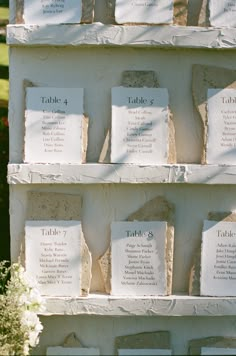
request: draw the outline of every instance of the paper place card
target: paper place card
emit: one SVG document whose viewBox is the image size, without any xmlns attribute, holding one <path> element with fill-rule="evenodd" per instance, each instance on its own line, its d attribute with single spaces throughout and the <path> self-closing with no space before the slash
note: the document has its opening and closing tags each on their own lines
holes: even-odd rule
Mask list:
<svg viewBox="0 0 236 356">
<path fill-rule="evenodd" d="M 26 89 L 25 137 L 25 143 L 24 162 L 43 163 L 83 163 L 83 135 L 86 134 L 83 130 L 83 122 L 84 118 L 83 113 L 83 89 L 79 88 L 54 88 L 30 87 Z"/>
<path fill-rule="evenodd" d="M 212 347 L 202 347 L 201 350 L 201 355 L 236 355 L 236 348 Z"/>
<path fill-rule="evenodd" d="M 81 237 L 82 231 L 81 226 L 81 222 L 72 220 L 66 221 L 39 221 L 34 220 L 25 222 L 25 241 L 26 269 L 29 274 L 37 280 L 41 294 L 48 296 L 67 296 L 72 297 L 81 295 L 81 271 L 82 267 L 81 256 Z"/>
<path fill-rule="evenodd" d="M 148 355 L 146 356 L 158 355 L 163 356 L 172 355 L 172 351 L 169 349 L 118 349 L 118 355 L 121 356 L 137 356 L 137 355 L 141 356 Z"/>
<path fill-rule="evenodd" d="M 113 222 L 111 225 L 112 277 L 112 294 L 115 295 L 166 295 L 167 284 L 166 277 L 166 238 L 167 222 L 153 221 L 138 222 Z"/>
<path fill-rule="evenodd" d="M 209 8 L 210 18 L 209 18 L 211 26 L 218 27 L 236 27 L 236 0 L 209 0 Z"/>
<path fill-rule="evenodd" d="M 200 283 L 201 295 L 210 296 L 217 296 L 221 297 L 228 296 L 236 296 L 236 222 L 215 221 L 205 220 L 204 223 L 202 237 L 201 266 L 201 281 Z"/>
<path fill-rule="evenodd" d="M 63 0 L 24 0 L 24 20 L 26 24 L 49 24 L 72 23 L 80 23 L 82 15 L 82 0 L 69 0 L 71 1 Z"/>
<path fill-rule="evenodd" d="M 121 24 L 124 23 L 134 23 L 165 24 L 163 23 L 169 24 L 173 22 L 173 0 L 134 0 L 130 1 L 116 0 L 115 9 L 115 18 L 116 22 Z"/>
<path fill-rule="evenodd" d="M 168 105 L 169 101 L 167 89 L 157 88 L 137 88 L 115 87 L 112 90 L 112 123 L 111 146 L 111 163 L 126 163 L 144 165 L 153 165 L 167 163 L 168 157 L 168 126 L 169 110 Z"/>
<path fill-rule="evenodd" d="M 208 133 L 207 146 L 206 159 L 208 164 L 236 164 L 236 89 L 208 89 Z"/>
<path fill-rule="evenodd" d="M 49 347 L 48 346 L 46 355 L 49 356 L 56 356 L 54 355 L 61 356 L 85 356 L 99 356 L 100 354 L 100 352 L 98 348 L 88 348 L 70 347 L 66 347 L 56 346 L 54 347 Z"/>
</svg>

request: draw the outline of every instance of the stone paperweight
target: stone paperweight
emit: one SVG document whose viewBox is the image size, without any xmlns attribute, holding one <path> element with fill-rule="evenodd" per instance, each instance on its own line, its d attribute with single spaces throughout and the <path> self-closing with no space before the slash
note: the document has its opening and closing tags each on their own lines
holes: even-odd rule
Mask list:
<svg viewBox="0 0 236 356">
<path fill-rule="evenodd" d="M 201 269 L 200 292 L 202 296 L 215 296 L 219 297 L 230 296 L 236 296 L 236 288 L 235 284 L 236 278 L 236 262 L 235 258 L 236 254 L 236 223 L 232 222 L 205 220 L 203 227 L 201 257 Z"/>
<path fill-rule="evenodd" d="M 80 221 L 68 220 L 69 221 L 28 220 L 25 224 L 25 266 L 29 274 L 37 280 L 41 294 L 47 296 L 63 296 L 74 297 L 83 296 L 88 294 L 88 286 L 91 280 L 91 254 L 85 256 L 83 252 L 85 243 Z"/>
<path fill-rule="evenodd" d="M 83 89 L 79 88 L 59 88 L 27 87 L 26 92 L 25 131 L 24 163 L 84 163 L 86 160 L 87 140 L 88 120 L 83 113 Z"/>
<path fill-rule="evenodd" d="M 116 337 L 115 342 L 115 355 L 172 355 L 170 340 L 170 336 L 169 332 L 165 331 L 158 331 L 156 332 L 147 332 L 124 336 Z"/>
<path fill-rule="evenodd" d="M 173 0 L 148 0 L 144 1 L 142 0 L 126 1 L 120 0 L 116 0 L 115 5 L 115 21 L 120 24 L 129 23 L 136 23 L 159 24 L 165 24 L 163 23 L 169 24 L 173 22 Z"/>
<path fill-rule="evenodd" d="M 168 132 L 169 110 L 168 106 L 169 102 L 168 93 L 167 89 L 157 88 L 138 88 L 116 87 L 112 89 L 112 115 L 111 148 L 111 163 L 124 163 L 144 165 L 154 165 L 167 163 L 168 159 L 169 136 Z"/>
</svg>

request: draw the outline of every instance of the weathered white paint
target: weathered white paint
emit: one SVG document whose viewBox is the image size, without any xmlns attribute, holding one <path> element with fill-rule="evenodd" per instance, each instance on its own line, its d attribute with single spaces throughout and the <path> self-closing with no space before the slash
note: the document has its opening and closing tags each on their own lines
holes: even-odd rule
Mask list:
<svg viewBox="0 0 236 356">
<path fill-rule="evenodd" d="M 200 166 L 202 137 L 200 123 L 193 107 L 191 92 L 191 69 L 193 64 L 198 63 L 235 69 L 236 29 L 205 28 L 168 26 L 105 26 L 100 23 L 89 25 L 54 25 L 48 26 L 26 25 L 9 25 L 8 30 L 8 42 L 10 46 L 10 104 L 9 109 L 10 131 L 10 161 L 8 177 L 10 185 L 11 247 L 12 260 L 17 260 L 24 237 L 24 224 L 26 219 L 27 191 L 55 192 L 81 194 L 83 201 L 82 221 L 85 238 L 93 256 L 93 266 L 92 293 L 104 291 L 97 260 L 110 245 L 109 227 L 112 221 L 122 221 L 152 198 L 162 195 L 175 204 L 175 242 L 173 288 L 174 296 L 162 298 L 140 298 L 123 299 L 93 294 L 89 298 L 71 299 L 48 299 L 46 315 L 42 317 L 44 329 L 39 346 L 34 354 L 45 354 L 47 345 L 61 345 L 65 337 L 74 331 L 85 347 L 98 347 L 103 355 L 111 355 L 114 351 L 114 337 L 122 335 L 149 331 L 166 330 L 170 331 L 173 354 L 187 354 L 188 340 L 208 336 L 235 336 L 236 298 L 204 298 L 187 296 L 189 272 L 195 249 L 200 245 L 202 224 L 209 211 L 236 211 L 236 170 L 235 166 Z M 96 165 L 110 119 L 110 88 L 121 85 L 121 73 L 125 70 L 155 70 L 161 87 L 168 88 L 170 96 L 170 107 L 173 112 L 176 129 L 177 165 L 156 167 L 119 165 Z M 25 78 L 40 86 L 85 88 L 85 112 L 90 118 L 88 154 L 89 165 L 22 165 L 24 128 L 24 99 L 23 82 Z M 95 21 L 111 23 L 106 11 L 105 0 L 98 0 L 95 6 Z M 15 0 L 11 0 L 11 23 L 15 18 Z M 193 19 L 193 9 L 200 1 L 190 0 L 190 12 Z M 65 71 L 65 64 L 70 70 Z"/>
<path fill-rule="evenodd" d="M 168 26 L 155 26 L 141 25 L 127 26 L 109 25 L 105 26 L 101 23 L 97 22 L 90 25 L 85 25 L 81 26 L 75 25 L 25 25 L 8 25 L 8 45 L 20 45 L 29 46 L 33 45 L 58 46 L 90 46 L 92 45 L 106 47 L 115 46 L 141 47 L 188 48 L 199 48 L 228 49 L 236 47 L 236 28 L 205 28 L 190 26 L 186 27 Z"/>
<path fill-rule="evenodd" d="M 230 184 L 234 185 L 236 180 L 236 166 L 220 165 L 181 164 L 167 165 L 147 166 L 123 164 L 80 164 L 76 165 L 56 164 L 47 165 L 43 164 L 8 164 L 8 184 L 88 184 L 101 183 L 99 184 L 122 183 L 136 184 L 143 183 L 147 184 L 156 183 L 178 183 L 201 184 Z"/>
</svg>

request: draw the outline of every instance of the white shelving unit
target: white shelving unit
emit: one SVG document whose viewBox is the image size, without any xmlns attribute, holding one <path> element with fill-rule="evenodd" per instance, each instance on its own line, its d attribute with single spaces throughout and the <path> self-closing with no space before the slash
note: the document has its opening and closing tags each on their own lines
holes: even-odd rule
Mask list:
<svg viewBox="0 0 236 356">
<path fill-rule="evenodd" d="M 48 345 L 59 345 L 70 332 L 74 331 L 84 345 L 100 347 L 101 354 L 112 354 L 114 350 L 114 337 L 148 331 L 169 330 L 171 335 L 173 354 L 187 354 L 188 340 L 196 338 L 211 336 L 235 336 L 236 298 L 188 297 L 188 278 L 194 252 L 200 243 L 202 223 L 209 211 L 227 211 L 236 210 L 236 166 L 214 165 L 200 165 L 202 139 L 200 122 L 193 106 L 191 91 L 191 67 L 196 63 L 235 69 L 236 49 L 236 28 L 211 28 L 167 26 L 122 26 L 97 23 L 88 25 L 50 25 L 46 26 L 15 24 L 8 25 L 7 38 L 10 49 L 10 103 L 9 110 L 10 132 L 10 162 L 8 168 L 8 181 L 10 185 L 11 245 L 12 260 L 17 260 L 24 237 L 24 225 L 27 207 L 27 195 L 28 191 L 55 192 L 81 195 L 83 199 L 83 228 L 86 240 L 93 256 L 93 276 L 90 296 L 86 298 L 46 298 L 46 310 L 42 316 L 44 327 L 40 345 L 34 353 L 43 354 Z M 97 260 L 109 245 L 109 226 L 112 221 L 126 220 L 127 216 L 158 195 L 162 195 L 175 205 L 175 241 L 173 295 L 167 297 L 125 298 L 112 297 L 105 294 Z M 157 166 L 140 166 L 117 164 L 97 164 L 100 151 L 110 119 L 110 88 L 120 85 L 121 75 L 123 70 L 156 70 L 161 87 L 168 88 L 170 95 L 170 105 L 174 115 L 178 164 Z M 88 153 L 88 163 L 83 165 L 37 164 L 22 164 L 24 140 L 24 79 L 43 86 L 80 87 L 85 88 L 85 110 L 90 119 Z"/>
</svg>

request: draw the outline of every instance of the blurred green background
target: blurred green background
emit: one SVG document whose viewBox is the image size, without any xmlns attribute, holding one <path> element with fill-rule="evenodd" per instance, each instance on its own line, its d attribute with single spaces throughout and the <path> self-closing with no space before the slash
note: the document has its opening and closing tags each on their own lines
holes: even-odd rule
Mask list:
<svg viewBox="0 0 236 356">
<path fill-rule="evenodd" d="M 9 12 L 9 1 L 0 0 L 0 231 L 0 260 L 10 259 L 10 244 L 9 221 L 9 190 L 6 179 L 7 173 L 8 155 L 9 151 L 8 146 L 9 139 L 8 120 L 8 91 L 9 87 L 8 76 L 9 78 L 8 69 L 8 48 L 6 44 L 6 25 L 8 24 Z"/>
</svg>

